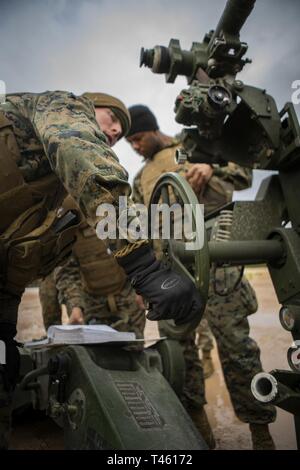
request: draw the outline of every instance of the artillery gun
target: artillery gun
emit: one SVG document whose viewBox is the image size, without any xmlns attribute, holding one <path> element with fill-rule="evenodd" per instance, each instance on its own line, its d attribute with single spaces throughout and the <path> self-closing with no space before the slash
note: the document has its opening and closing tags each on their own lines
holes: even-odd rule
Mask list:
<svg viewBox="0 0 300 470">
<path fill-rule="evenodd" d="M 194 238 L 184 241 L 171 237 L 163 247 L 164 256 L 178 270 L 193 279 L 202 294 L 203 299 L 207 299 L 210 263 L 238 265 L 267 263 L 281 308 L 280 313 L 281 324 L 293 335 L 294 344 L 287 353 L 291 371 L 277 370 L 255 376 L 252 383 L 253 393 L 259 401 L 272 403 L 294 414 L 298 447 L 300 443 L 300 211 L 298 202 L 300 198 L 300 134 L 299 125 L 293 106 L 288 102 L 279 113 L 274 99 L 263 90 L 246 85 L 235 77 L 249 60 L 243 58 L 248 45 L 240 41 L 239 32 L 255 5 L 255 0 L 228 0 L 223 14 L 215 30 L 206 34 L 202 42 L 194 42 L 190 51 L 182 51 L 178 40 L 172 39 L 168 47 L 156 46 L 151 50 L 141 50 L 141 64 L 150 67 L 154 73 L 165 73 L 167 82 L 173 82 L 179 74 L 187 76 L 189 88 L 182 91 L 175 102 L 176 121 L 191 127 L 183 130 L 183 147 L 177 154 L 177 161 L 203 162 L 224 164 L 228 161 L 258 169 L 268 169 L 278 171 L 263 182 L 254 202 L 235 202 L 204 218 L 198 207 L 198 200 L 185 180 L 176 174 L 165 174 L 158 181 L 153 191 L 150 204 L 161 201 L 170 205 L 173 196 L 191 208 L 190 216 Z M 160 323 L 160 332 L 174 339 L 164 340 L 140 352 L 109 345 L 77 346 L 37 349 L 30 353 L 22 349 L 21 379 L 15 394 L 15 409 L 33 403 L 34 408 L 46 411 L 64 430 L 66 449 L 206 449 L 205 444 L 177 398 L 183 386 L 184 363 L 177 341 L 196 325 L 176 326 L 171 320 Z"/>
<path fill-rule="evenodd" d="M 232 161 L 246 167 L 277 171 L 262 182 L 255 201 L 234 202 L 203 218 L 202 214 L 196 213 L 197 199 L 184 179 L 174 174 L 165 174 L 160 177 L 153 191 L 150 204 L 160 201 L 170 205 L 170 193 L 175 194 L 182 204 L 189 204 L 192 212 L 191 216 L 196 238 L 202 237 L 191 251 L 187 243 L 174 237 L 164 243 L 163 251 L 166 259 L 177 269 L 192 278 L 206 300 L 207 299 L 210 263 L 237 265 L 252 265 L 266 263 L 281 307 L 279 314 L 282 326 L 292 334 L 293 344 L 288 351 L 288 360 L 291 370 L 273 370 L 269 374 L 261 373 L 254 377 L 251 386 L 254 396 L 262 402 L 272 403 L 294 415 L 298 449 L 300 446 L 300 205 L 300 134 L 299 123 L 292 103 L 287 103 L 280 112 L 273 98 L 263 90 L 245 84 L 235 77 L 249 60 L 244 58 L 248 45 L 240 40 L 240 31 L 255 4 L 255 0 L 228 0 L 216 29 L 205 35 L 202 42 L 194 42 L 189 51 L 182 50 L 178 39 L 171 39 L 168 47 L 158 46 L 147 50 L 142 47 L 140 64 L 149 67 L 155 73 L 164 73 L 167 82 L 174 82 L 178 75 L 186 75 L 189 87 L 181 91 L 175 102 L 175 121 L 187 126 L 182 133 L 183 148 L 177 152 L 177 162 L 223 164 Z M 186 333 L 187 327 L 176 327 L 172 321 L 167 321 L 160 325 L 161 332 L 177 338 Z"/>
<path fill-rule="evenodd" d="M 183 389 L 185 364 L 181 348 L 177 341 L 165 339 L 145 349 L 134 350 L 131 343 L 123 343 L 37 347 L 31 350 L 24 348 L 20 349 L 21 355 L 20 380 L 14 393 L 13 409 L 19 413 L 31 406 L 36 410 L 43 411 L 63 429 L 65 449 L 74 450 L 203 450 L 208 448 L 178 398 Z"/>
</svg>

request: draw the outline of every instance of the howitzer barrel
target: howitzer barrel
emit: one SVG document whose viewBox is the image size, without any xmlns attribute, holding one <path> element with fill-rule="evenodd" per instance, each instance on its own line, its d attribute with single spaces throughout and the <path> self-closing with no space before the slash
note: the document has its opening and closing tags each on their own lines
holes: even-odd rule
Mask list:
<svg viewBox="0 0 300 470">
<path fill-rule="evenodd" d="M 262 372 L 255 375 L 252 380 L 251 385 L 251 390 L 254 397 L 259 401 L 263 403 L 271 403 L 285 410 L 294 414 L 298 414 L 300 403 L 299 381 L 297 378 L 299 374 L 294 374 L 290 371 L 277 371 L 279 372 L 288 374 L 287 377 L 293 377 L 298 383 L 297 387 L 292 387 L 287 383 L 283 383 L 278 378 L 275 370 L 269 373 Z"/>
<path fill-rule="evenodd" d="M 273 375 L 269 373 L 262 372 L 255 375 L 252 380 L 251 385 L 251 389 L 252 393 L 257 400 L 264 403 L 268 403 L 273 401 L 278 397 L 279 393 L 280 385 L 276 379 Z"/>
<path fill-rule="evenodd" d="M 222 15 L 211 39 L 210 44 L 212 44 L 215 38 L 219 36 L 221 32 L 231 35 L 235 36 L 239 35 L 240 30 L 246 21 L 252 10 L 254 6 L 256 0 L 228 0 L 225 7 L 224 11 Z"/>
<path fill-rule="evenodd" d="M 252 380 L 251 385 L 251 389 L 252 393 L 257 400 L 263 403 L 275 403 L 284 398 L 289 397 L 293 397 L 294 399 L 295 392 L 285 385 L 281 383 L 270 373 L 261 372 L 255 375 Z M 297 394 L 298 401 L 299 403 L 299 394 Z"/>
</svg>

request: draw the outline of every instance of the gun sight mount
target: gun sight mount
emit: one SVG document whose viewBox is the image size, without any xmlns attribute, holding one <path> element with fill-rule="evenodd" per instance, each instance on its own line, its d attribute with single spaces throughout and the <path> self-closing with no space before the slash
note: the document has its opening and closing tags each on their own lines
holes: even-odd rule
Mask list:
<svg viewBox="0 0 300 470">
<path fill-rule="evenodd" d="M 254 7 L 255 0 L 228 0 L 224 11 L 215 31 L 211 31 L 204 36 L 203 42 L 193 42 L 192 46 L 190 51 L 182 50 L 178 39 L 171 39 L 168 47 L 158 45 L 151 49 L 142 48 L 140 56 L 140 66 L 145 66 L 151 68 L 154 73 L 165 73 L 167 82 L 173 83 L 178 75 L 186 76 L 189 84 L 196 77 L 197 71 L 201 67 L 212 78 L 217 78 L 226 75 L 230 75 L 234 76 L 243 69 L 245 64 L 251 62 L 249 59 L 242 59 L 248 48 L 246 43 L 240 41 L 239 34 L 242 27 Z"/>
</svg>

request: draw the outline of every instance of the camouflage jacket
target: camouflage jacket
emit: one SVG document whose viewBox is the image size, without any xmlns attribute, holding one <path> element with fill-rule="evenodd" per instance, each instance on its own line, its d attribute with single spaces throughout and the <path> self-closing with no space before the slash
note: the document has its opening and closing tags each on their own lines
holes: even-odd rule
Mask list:
<svg viewBox="0 0 300 470">
<path fill-rule="evenodd" d="M 107 143 L 106 137 L 97 124 L 93 104 L 88 98 L 78 97 L 69 92 L 61 91 L 48 92 L 39 94 L 25 93 L 7 95 L 6 102 L 0 105 L 0 109 L 12 123 L 14 132 L 20 152 L 20 158 L 17 164 L 26 182 L 34 181 L 53 172 L 57 175 L 67 191 L 71 194 L 92 226 L 97 224 L 96 209 L 100 203 L 111 203 L 117 205 L 119 195 L 130 195 L 130 189 L 127 172 L 120 164 L 117 157 Z"/>
</svg>

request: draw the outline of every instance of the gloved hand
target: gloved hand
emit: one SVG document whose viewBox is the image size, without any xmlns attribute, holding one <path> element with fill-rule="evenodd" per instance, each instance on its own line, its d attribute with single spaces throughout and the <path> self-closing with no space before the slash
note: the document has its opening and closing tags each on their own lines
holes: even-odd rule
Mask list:
<svg viewBox="0 0 300 470">
<path fill-rule="evenodd" d="M 202 303 L 200 295 L 192 281 L 186 277 L 180 275 L 156 259 L 153 251 L 149 245 L 144 245 L 127 255 L 120 258 L 116 258 L 121 267 L 123 268 L 130 280 L 137 294 L 142 295 L 145 300 L 149 303 L 149 310 L 147 316 L 148 320 L 160 320 L 173 319 L 177 325 L 189 322 L 199 315 L 201 309 Z"/>
</svg>

